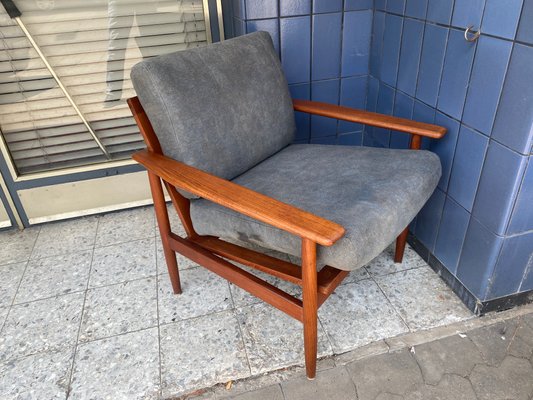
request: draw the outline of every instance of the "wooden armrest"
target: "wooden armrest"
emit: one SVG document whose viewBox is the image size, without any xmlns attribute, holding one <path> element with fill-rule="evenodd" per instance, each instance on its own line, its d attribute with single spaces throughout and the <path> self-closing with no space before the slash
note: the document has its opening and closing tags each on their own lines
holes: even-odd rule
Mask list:
<svg viewBox="0 0 533 400">
<path fill-rule="evenodd" d="M 301 237 L 306 238 L 324 246 L 330 246 L 343 236 L 345 231 L 341 225 L 330 221 L 226 180 L 220 178 L 167 157 L 144 150 L 136 153 L 132 157 L 150 171 L 177 188 L 181 189 L 263 222 Z"/>
<path fill-rule="evenodd" d="M 365 111 L 331 104 L 312 101 L 294 99 L 293 104 L 294 110 L 317 115 L 378 127 L 438 139 L 442 138 L 445 134 L 447 129 L 443 127 L 402 118 Z"/>
</svg>

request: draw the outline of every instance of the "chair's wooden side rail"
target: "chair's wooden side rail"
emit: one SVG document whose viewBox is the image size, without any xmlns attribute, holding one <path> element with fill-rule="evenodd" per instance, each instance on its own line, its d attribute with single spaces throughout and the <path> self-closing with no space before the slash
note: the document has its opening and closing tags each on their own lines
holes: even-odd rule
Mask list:
<svg viewBox="0 0 533 400">
<path fill-rule="evenodd" d="M 231 182 L 212 175 L 164 156 L 146 151 L 141 151 L 134 154 L 133 158 L 164 181 L 179 188 L 238 212 L 303 238 L 308 239 L 323 246 L 330 246 L 345 234 L 344 228 L 338 224 L 246 188 Z"/>
<path fill-rule="evenodd" d="M 378 127 L 436 139 L 442 138 L 445 134 L 447 130 L 443 127 L 402 118 L 366 111 L 331 104 L 312 101 L 294 99 L 293 104 L 294 110 L 317 115 Z"/>
</svg>

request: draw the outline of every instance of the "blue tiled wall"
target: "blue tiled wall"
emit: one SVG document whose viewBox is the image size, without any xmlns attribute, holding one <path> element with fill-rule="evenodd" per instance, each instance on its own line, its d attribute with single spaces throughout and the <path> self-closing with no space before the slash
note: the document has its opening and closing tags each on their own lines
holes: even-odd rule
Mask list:
<svg viewBox="0 0 533 400">
<path fill-rule="evenodd" d="M 293 97 L 334 103 L 364 109 L 366 105 L 366 100 L 373 15 L 373 0 L 226 0 L 223 4 L 226 34 L 230 37 L 261 30 L 269 32 L 278 51 L 289 85 Z M 298 131 L 296 138 L 297 142 L 349 145 L 362 145 L 363 126 L 359 124 L 347 123 L 326 118 L 297 113 L 296 118 Z"/>
<path fill-rule="evenodd" d="M 225 0 L 226 31 L 235 36 L 258 30 L 270 32 L 281 59 L 293 97 L 330 102 L 442 125 L 449 129 L 447 136 L 439 141 L 423 140 L 423 147 L 437 153 L 441 158 L 443 174 L 436 191 L 411 226 L 412 232 L 449 271 L 479 300 L 485 301 L 533 289 L 533 163 L 532 159 L 533 125 L 533 0 Z M 299 142 L 408 148 L 409 137 L 405 134 L 296 113 Z M 462 37 L 468 25 L 481 28 L 482 34 L 477 42 L 469 43 Z"/>
<path fill-rule="evenodd" d="M 437 190 L 411 226 L 413 233 L 448 270 L 479 300 L 486 301 L 533 289 L 533 163 L 532 159 L 533 115 L 533 0 L 388 0 L 375 3 L 368 89 L 369 109 L 436 123 L 449 129 L 448 135 L 440 141 L 426 141 L 423 145 L 441 156 L 443 175 Z M 403 135 L 365 128 L 362 139 L 366 145 L 404 148 L 408 145 Z M 468 25 L 481 26 L 482 35 L 476 43 L 469 43 L 462 37 Z"/>
</svg>

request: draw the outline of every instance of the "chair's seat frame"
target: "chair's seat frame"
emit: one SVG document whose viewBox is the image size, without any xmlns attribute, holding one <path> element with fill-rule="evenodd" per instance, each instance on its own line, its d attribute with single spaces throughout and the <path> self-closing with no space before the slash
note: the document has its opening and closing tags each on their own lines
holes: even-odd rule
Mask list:
<svg viewBox="0 0 533 400">
<path fill-rule="evenodd" d="M 127 100 L 130 108 L 146 143 L 148 149 L 134 154 L 133 158 L 147 169 L 158 224 L 171 283 L 175 294 L 182 293 L 175 251 L 231 282 L 303 323 L 306 370 L 308 378 L 313 379 L 316 374 L 317 342 L 317 310 L 348 274 L 349 272 L 326 266 L 317 272 L 316 259 L 316 245 L 331 246 L 344 235 L 344 228 L 338 224 L 212 175 L 164 156 L 159 142 L 151 124 L 137 97 Z M 190 214 L 190 201 L 179 193 L 176 188 L 181 189 L 301 237 L 302 241 L 300 266 L 224 241 L 216 237 L 199 235 L 195 232 Z M 294 109 L 298 111 L 395 130 L 412 134 L 410 149 L 420 149 L 421 137 L 440 138 L 446 133 L 446 129 L 438 126 L 317 102 L 294 100 Z M 302 300 L 292 296 L 230 262 L 239 263 L 301 286 L 302 290 Z M 163 182 L 183 225 L 187 238 L 182 238 L 171 231 L 162 184 Z M 408 233 L 407 227 L 398 237 L 396 243 L 395 262 L 401 262 Z"/>
</svg>

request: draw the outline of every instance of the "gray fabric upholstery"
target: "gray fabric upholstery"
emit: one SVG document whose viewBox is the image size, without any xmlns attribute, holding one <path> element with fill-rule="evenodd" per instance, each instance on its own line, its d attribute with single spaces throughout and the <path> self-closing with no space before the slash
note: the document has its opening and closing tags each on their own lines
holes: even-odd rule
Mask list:
<svg viewBox="0 0 533 400">
<path fill-rule="evenodd" d="M 231 179 L 244 172 L 292 142 L 295 129 L 294 114 L 287 84 L 269 34 L 259 32 L 203 47 L 191 49 L 149 59 L 134 66 L 131 76 L 137 95 L 153 126 L 165 155 L 226 179 Z"/>
<path fill-rule="evenodd" d="M 319 145 L 291 145 L 235 179 L 236 183 L 341 224 L 346 230 L 346 235 L 331 247 L 318 247 L 318 265 L 330 265 L 339 269 L 352 270 L 363 266 L 384 250 L 413 219 L 435 189 L 441 174 L 440 160 L 435 154 L 427 151 L 396 150 L 390 149 Z M 192 202 L 190 211 L 197 232 L 246 242 L 298 256 L 300 252 L 300 239 L 294 236 L 200 198 Z"/>
</svg>

